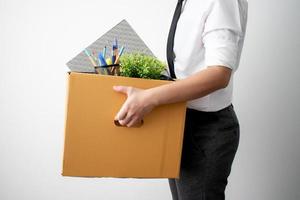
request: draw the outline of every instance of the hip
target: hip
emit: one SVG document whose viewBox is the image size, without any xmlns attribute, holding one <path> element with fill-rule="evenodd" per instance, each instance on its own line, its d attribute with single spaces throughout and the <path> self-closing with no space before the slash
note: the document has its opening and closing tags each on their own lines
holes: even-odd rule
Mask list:
<svg viewBox="0 0 300 200">
<path fill-rule="evenodd" d="M 229 148 L 234 151 L 237 149 L 239 141 L 239 122 L 235 112 L 232 103 L 231 105 L 219 111 L 213 112 L 205 112 L 187 108 L 186 114 L 186 118 L 184 134 L 183 154 L 189 154 L 189 156 L 195 155 L 205 157 L 209 156 L 217 152 L 226 151 L 226 148 Z"/>
</svg>

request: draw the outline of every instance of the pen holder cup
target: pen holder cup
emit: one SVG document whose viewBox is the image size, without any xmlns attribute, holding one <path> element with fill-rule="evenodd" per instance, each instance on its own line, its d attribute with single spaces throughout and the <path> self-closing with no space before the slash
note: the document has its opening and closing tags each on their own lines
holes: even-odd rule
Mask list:
<svg viewBox="0 0 300 200">
<path fill-rule="evenodd" d="M 98 74 L 107 75 L 111 75 L 120 76 L 120 65 L 118 64 L 111 64 L 113 65 L 97 66 L 93 67 L 95 68 L 95 72 Z"/>
</svg>

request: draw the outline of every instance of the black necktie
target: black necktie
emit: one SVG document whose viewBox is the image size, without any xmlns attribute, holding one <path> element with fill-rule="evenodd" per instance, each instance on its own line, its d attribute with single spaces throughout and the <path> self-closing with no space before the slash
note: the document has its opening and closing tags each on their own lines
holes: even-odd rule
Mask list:
<svg viewBox="0 0 300 200">
<path fill-rule="evenodd" d="M 178 0 L 178 1 L 175 12 L 173 18 L 171 26 L 169 32 L 167 44 L 167 59 L 170 72 L 170 74 L 172 78 L 176 78 L 176 76 L 174 70 L 174 61 L 175 55 L 173 50 L 174 44 L 174 40 L 177 24 L 178 21 L 181 13 L 182 5 L 183 0 Z"/>
</svg>

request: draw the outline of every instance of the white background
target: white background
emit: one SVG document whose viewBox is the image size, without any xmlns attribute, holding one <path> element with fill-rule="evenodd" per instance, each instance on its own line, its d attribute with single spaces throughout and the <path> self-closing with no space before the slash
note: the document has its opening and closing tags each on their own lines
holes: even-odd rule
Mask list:
<svg viewBox="0 0 300 200">
<path fill-rule="evenodd" d="M 165 60 L 166 39 L 175 6 L 177 0 L 116 0 L 112 1 L 94 0 L 77 1 L 65 0 L 26 0 L 0 0 L 0 200 L 7 200 L 72 200 L 120 200 L 171 200 L 171 193 L 166 179 L 94 179 L 62 177 L 61 172 L 64 129 L 65 106 L 67 61 L 124 18 L 130 23 L 151 49 L 160 59 Z M 234 163 L 227 190 L 227 199 L 236 200 L 300 200 L 300 88 L 300 52 L 300 27 L 299 0 L 249 0 L 249 16 L 247 34 L 240 66 L 235 76 L 234 105 L 241 124 L 241 137 L 239 149 Z"/>
</svg>

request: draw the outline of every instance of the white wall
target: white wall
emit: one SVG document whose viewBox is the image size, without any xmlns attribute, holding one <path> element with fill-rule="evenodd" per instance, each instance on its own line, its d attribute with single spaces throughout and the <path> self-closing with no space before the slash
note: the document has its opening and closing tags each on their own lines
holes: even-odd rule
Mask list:
<svg viewBox="0 0 300 200">
<path fill-rule="evenodd" d="M 164 60 L 167 35 L 176 1 L 172 0 L 164 1 L 158 0 L 104 1 L 88 0 L 84 1 L 58 0 L 47 1 L 35 0 L 0 0 L 0 200 L 17 200 L 21 199 L 36 200 L 100 199 L 107 200 L 143 200 L 172 199 L 166 179 L 103 179 L 69 178 L 61 176 L 65 106 L 67 61 L 122 19 L 126 18 L 158 57 Z M 300 157 L 298 153 L 300 149 L 300 91 L 299 87 L 300 73 L 300 38 L 300 15 L 298 11 L 300 4 L 298 0 L 251 0 L 249 4 L 249 13 L 248 30 L 240 67 L 235 77 L 235 91 L 234 105 L 241 124 L 241 139 L 239 149 L 234 164 L 227 191 L 228 199 L 235 200 L 293 200 L 300 199 Z"/>
</svg>

